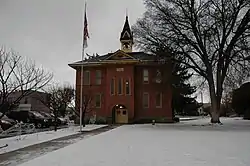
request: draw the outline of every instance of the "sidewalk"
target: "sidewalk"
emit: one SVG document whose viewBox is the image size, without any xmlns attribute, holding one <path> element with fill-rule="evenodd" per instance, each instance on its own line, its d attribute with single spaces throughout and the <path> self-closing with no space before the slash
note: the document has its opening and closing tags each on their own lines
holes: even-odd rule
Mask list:
<svg viewBox="0 0 250 166">
<path fill-rule="evenodd" d="M 38 157 L 43 156 L 47 154 L 65 147 L 78 142 L 84 139 L 89 139 L 92 137 L 97 135 L 119 127 L 120 126 L 109 125 L 108 126 L 96 129 L 91 131 L 85 132 L 79 132 L 76 134 L 60 138 L 34 145 L 33 145 L 14 151 L 8 153 L 0 154 L 0 166 L 15 166 L 29 161 Z"/>
<path fill-rule="evenodd" d="M 0 154 L 1 154 L 13 151 L 26 147 L 33 145 L 38 144 L 52 140 L 72 135 L 79 133 L 80 127 L 81 126 L 70 126 L 72 127 L 57 130 L 56 132 L 54 131 L 48 131 L 30 134 L 12 137 L 0 139 L 0 147 L 3 147 L 3 148 L 0 149 Z M 108 126 L 106 125 L 86 125 L 86 127 L 82 128 L 82 131 L 91 131 L 100 128 Z M 4 147 L 3 146 L 7 145 L 8 146 Z"/>
</svg>

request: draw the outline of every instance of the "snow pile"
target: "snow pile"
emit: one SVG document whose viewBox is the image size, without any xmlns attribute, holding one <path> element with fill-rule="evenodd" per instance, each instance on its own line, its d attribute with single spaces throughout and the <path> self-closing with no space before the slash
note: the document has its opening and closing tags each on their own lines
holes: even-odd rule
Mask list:
<svg viewBox="0 0 250 166">
<path fill-rule="evenodd" d="M 244 122 L 242 120 L 228 119 L 222 119 L 225 125 L 213 127 L 211 126 L 192 126 L 195 122 L 188 122 L 176 124 L 160 124 L 152 125 L 148 124 L 144 125 L 125 125 L 110 131 L 85 139 L 66 147 L 52 152 L 20 165 L 21 166 L 53 166 L 57 165 L 64 166 L 77 166 L 81 165 L 106 166 L 114 165 L 125 166 L 165 166 L 169 165 L 174 166 L 244 166 L 250 166 L 250 146 L 249 142 L 250 134 L 250 121 Z M 196 120 L 197 124 L 208 123 L 208 119 Z M 238 128 L 231 128 L 233 123 Z M 223 126 L 226 130 L 222 130 Z M 215 129 L 220 127 L 220 130 Z"/>
<path fill-rule="evenodd" d="M 56 132 L 54 131 L 49 131 L 36 133 L 18 136 L 0 139 L 0 147 L 3 146 L 5 146 L 6 144 L 9 145 L 5 147 L 0 149 L 0 154 L 13 151 L 22 148 L 33 145 L 45 142 L 63 137 L 68 136 L 79 133 L 80 126 L 72 126 L 71 127 L 57 130 Z M 86 127 L 82 128 L 82 131 L 90 131 L 99 128 L 107 126 L 108 125 L 86 125 Z"/>
</svg>

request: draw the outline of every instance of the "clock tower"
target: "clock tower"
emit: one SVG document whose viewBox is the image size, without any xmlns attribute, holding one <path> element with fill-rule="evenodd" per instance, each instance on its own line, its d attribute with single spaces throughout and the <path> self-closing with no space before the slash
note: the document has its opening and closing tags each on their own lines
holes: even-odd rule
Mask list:
<svg viewBox="0 0 250 166">
<path fill-rule="evenodd" d="M 126 16 L 125 24 L 124 25 L 123 29 L 121 33 L 120 39 L 121 45 L 121 50 L 125 52 L 132 52 L 134 42 L 133 44 L 133 34 L 130 28 L 129 22 L 128 20 L 128 16 Z"/>
</svg>

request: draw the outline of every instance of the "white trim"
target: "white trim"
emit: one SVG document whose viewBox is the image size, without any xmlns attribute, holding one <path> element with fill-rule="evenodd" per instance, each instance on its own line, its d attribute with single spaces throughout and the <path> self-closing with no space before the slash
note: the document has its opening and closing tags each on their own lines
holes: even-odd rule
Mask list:
<svg viewBox="0 0 250 166">
<path fill-rule="evenodd" d="M 128 37 L 132 37 L 131 36 L 128 32 L 129 31 L 125 31 L 122 37 L 123 39 L 125 36 L 125 34 L 128 34 Z"/>
<path fill-rule="evenodd" d="M 143 78 L 142 78 L 143 79 L 143 82 L 144 84 L 148 84 L 149 83 L 149 70 L 148 69 L 143 69 L 142 75 L 143 75 Z M 146 80 L 147 77 L 147 80 Z M 145 72 L 147 72 L 145 73 Z M 146 74 L 146 73 L 148 73 Z"/>
<path fill-rule="evenodd" d="M 114 56 L 118 55 L 116 54 L 121 54 L 130 58 L 132 59 L 121 59 L 124 60 L 139 60 L 137 59 L 132 56 L 131 56 L 122 50 L 117 50 L 116 52 L 110 55 L 110 56 L 103 60 L 101 61 L 105 61 L 106 59 L 106 62 L 113 61 L 118 61 L 116 60 L 108 60 Z"/>
</svg>

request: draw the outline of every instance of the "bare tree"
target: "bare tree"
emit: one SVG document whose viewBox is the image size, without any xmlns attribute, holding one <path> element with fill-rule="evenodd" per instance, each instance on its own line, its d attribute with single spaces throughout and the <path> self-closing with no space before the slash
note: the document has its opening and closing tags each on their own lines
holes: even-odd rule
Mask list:
<svg viewBox="0 0 250 166">
<path fill-rule="evenodd" d="M 250 66 L 249 66 L 247 61 L 242 61 L 244 62 L 239 62 L 241 63 L 237 65 L 231 65 L 228 71 L 227 75 L 225 79 L 222 98 L 222 104 L 223 104 L 225 108 L 227 113 L 233 113 L 232 104 L 233 91 L 236 89 L 240 88 L 241 85 L 248 80 L 250 71 Z M 247 63 L 245 64 L 241 64 L 242 63 Z"/>
<path fill-rule="evenodd" d="M 231 115 L 235 113 L 233 109 L 232 108 L 232 103 L 233 91 L 228 91 L 224 93 L 222 97 L 222 101 L 223 107 L 221 110 L 221 112 L 225 114 L 226 115 Z"/>
<path fill-rule="evenodd" d="M 43 98 L 39 98 L 39 100 L 53 112 L 55 116 L 54 117 L 56 122 L 56 120 L 59 114 L 63 116 L 67 107 L 79 117 L 80 117 L 80 105 L 76 105 L 72 103 L 76 102 L 75 90 L 72 86 L 68 85 L 61 86 L 55 84 L 46 89 L 45 91 L 48 95 L 49 99 Z M 95 95 L 92 92 L 90 88 L 89 90 L 85 90 L 83 93 L 82 114 L 82 120 L 83 124 L 81 125 L 85 126 L 85 120 L 86 114 L 91 113 L 96 107 L 95 99 Z M 101 99 L 100 104 L 102 103 L 102 98 L 99 99 Z M 55 125 L 55 129 L 56 131 L 56 127 Z"/>
<path fill-rule="evenodd" d="M 87 90 L 83 91 L 83 95 L 82 98 L 83 96 L 82 109 L 82 124 L 84 128 L 85 124 L 85 119 L 86 115 L 92 112 L 94 114 L 95 114 L 94 110 L 99 106 L 96 105 L 97 100 L 100 99 L 99 103 L 101 106 L 102 100 L 102 94 L 96 94 L 95 96 L 91 90 L 90 88 L 89 90 Z M 78 107 L 77 110 L 80 110 Z M 98 96 L 99 95 L 101 96 Z"/>
<path fill-rule="evenodd" d="M 250 69 L 249 62 L 245 61 L 246 64 L 234 65 L 230 66 L 229 71 L 227 74 L 224 85 L 225 85 L 224 89 L 230 91 L 231 91 L 240 87 L 243 83 L 247 81 L 250 75 Z"/>
<path fill-rule="evenodd" d="M 0 48 L 0 112 L 3 113 L 0 119 L 4 116 L 6 112 L 11 110 L 18 105 L 21 99 L 42 88 L 46 86 L 53 77 L 51 73 L 47 72 L 44 69 L 36 67 L 35 63 L 25 59 L 13 51 L 7 51 L 3 48 Z M 17 91 L 21 92 L 19 96 L 13 100 L 9 100 L 9 95 Z"/>
<path fill-rule="evenodd" d="M 45 98 L 41 97 L 43 96 L 38 96 L 37 100 L 41 101 L 41 102 L 53 112 L 54 116 L 54 120 L 55 124 L 54 123 L 55 128 L 55 132 L 57 129 L 57 119 L 59 115 L 63 116 L 64 117 L 66 113 L 66 110 L 67 108 L 74 98 L 75 94 L 75 92 L 74 88 L 70 85 L 65 85 L 61 86 L 57 84 L 54 84 L 46 89 L 45 92 L 49 95 Z"/>
<path fill-rule="evenodd" d="M 93 102 L 93 96 L 90 94 L 83 94 L 83 101 L 82 106 L 83 104 L 82 108 L 83 106 L 82 111 L 83 111 L 82 114 L 82 126 L 85 127 L 85 120 L 86 114 L 87 114 L 93 111 L 94 107 L 95 109 Z M 69 109 L 73 112 L 74 112 L 76 116 L 80 118 L 80 106 L 79 108 L 80 104 L 79 106 L 72 103 L 69 104 Z"/>
<path fill-rule="evenodd" d="M 209 92 L 212 106 L 211 115 L 211 123 L 220 123 L 220 108 L 223 91 L 224 82 L 231 70 L 231 68 L 240 66 L 244 68 L 250 64 L 245 59 L 250 49 L 249 39 L 250 39 L 250 0 L 144 0 L 147 10 L 144 14 L 143 18 L 139 19 L 133 29 L 137 44 L 137 46 L 146 51 L 153 52 L 158 48 L 161 47 L 167 48 L 172 54 L 184 57 L 186 59 L 181 62 L 205 79 L 209 87 Z"/>
<path fill-rule="evenodd" d="M 87 93 L 83 94 L 83 104 L 82 108 L 83 106 L 82 111 L 82 124 L 84 128 L 85 126 L 85 120 L 86 114 L 91 112 L 94 106 L 93 103 L 93 96 L 89 94 L 85 94 Z"/>
<path fill-rule="evenodd" d="M 60 111 L 61 116 L 65 117 L 67 107 L 70 106 L 70 105 L 73 101 L 75 97 L 75 89 L 70 85 L 65 85 L 67 84 L 63 85 L 62 87 L 58 87 L 57 91 L 58 95 L 58 97 L 57 97 L 60 101 L 61 107 L 62 109 Z"/>
</svg>

